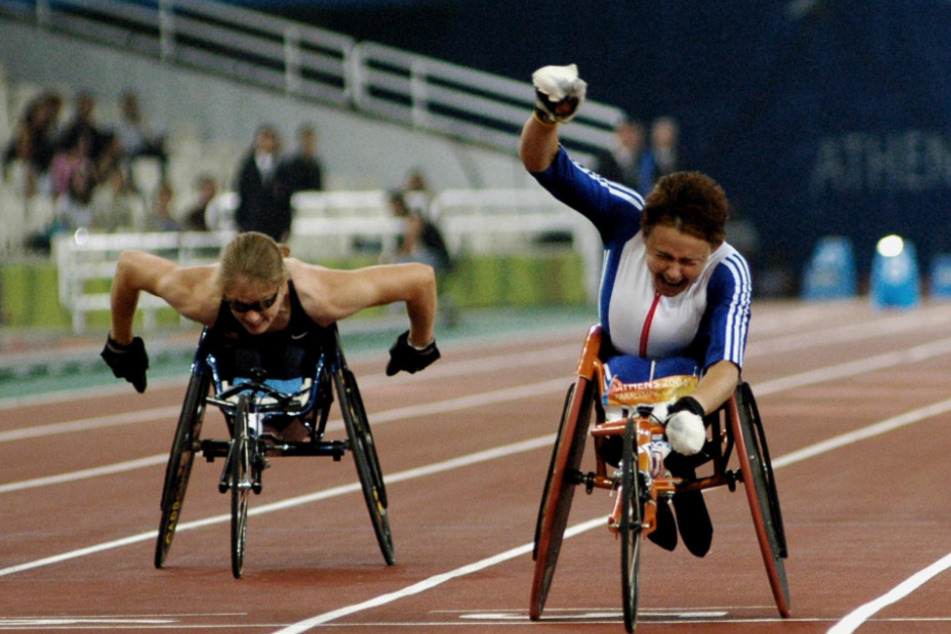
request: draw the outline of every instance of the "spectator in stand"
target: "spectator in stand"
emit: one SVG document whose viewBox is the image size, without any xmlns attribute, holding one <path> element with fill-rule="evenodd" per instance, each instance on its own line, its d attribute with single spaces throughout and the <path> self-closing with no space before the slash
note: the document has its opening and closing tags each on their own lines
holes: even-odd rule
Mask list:
<svg viewBox="0 0 951 634">
<path fill-rule="evenodd" d="M 688 169 L 688 164 L 681 151 L 680 144 L 680 131 L 678 123 L 672 116 L 661 116 L 654 120 L 651 127 L 650 136 L 650 153 L 652 157 L 653 169 L 653 177 L 652 182 L 647 184 L 643 191 L 648 191 L 653 184 L 663 176 L 672 173 Z"/>
<path fill-rule="evenodd" d="M 394 254 L 384 254 L 381 260 L 393 262 L 419 262 L 432 266 L 438 279 L 448 273 L 452 265 L 451 259 L 442 234 L 436 225 L 408 206 L 403 192 L 396 190 L 388 193 L 388 206 L 392 215 L 402 221 L 403 229 L 399 237 Z"/>
<path fill-rule="evenodd" d="M 382 253 L 380 260 L 384 263 L 399 263 L 414 262 L 426 264 L 434 269 L 438 288 L 444 289 L 454 264 L 441 231 L 435 222 L 409 207 L 403 191 L 395 190 L 388 193 L 387 202 L 391 214 L 402 221 L 402 233 L 398 236 L 395 253 Z M 443 294 L 438 308 L 442 321 L 448 326 L 455 326 L 458 322 L 457 310 L 449 297 Z"/>
<path fill-rule="evenodd" d="M 410 170 L 407 174 L 404 180 L 403 195 L 406 206 L 415 213 L 428 220 L 432 220 L 431 215 L 431 205 L 434 197 L 428 183 L 428 180 L 421 168 L 416 167 Z"/>
<path fill-rule="evenodd" d="M 112 233 L 122 231 L 133 231 L 144 222 L 144 201 L 129 187 L 125 172 L 118 166 L 113 166 L 105 176 L 103 182 L 95 187 L 92 196 L 92 220 L 91 229 L 100 232 Z"/>
<path fill-rule="evenodd" d="M 168 158 L 165 149 L 165 140 L 163 134 L 147 125 L 141 110 L 137 91 L 128 88 L 120 95 L 119 102 L 120 119 L 114 130 L 125 161 L 129 163 L 136 158 L 142 156 L 155 158 L 160 162 L 162 178 L 166 175 Z"/>
<path fill-rule="evenodd" d="M 47 179 L 49 168 L 56 150 L 59 118 L 62 107 L 62 98 L 55 90 L 42 93 L 28 103 L 15 129 L 3 156 L 3 176 L 7 179 L 11 165 L 19 160 L 25 169 L 21 191 L 28 196 L 35 193 L 49 190 Z"/>
<path fill-rule="evenodd" d="M 208 226 L 206 220 L 206 211 L 208 206 L 218 193 L 217 183 L 214 177 L 209 174 L 203 174 L 199 176 L 197 184 L 198 192 L 198 197 L 194 204 L 186 211 L 183 217 L 183 229 L 189 231 L 208 231 Z"/>
<path fill-rule="evenodd" d="M 322 166 L 317 153 L 319 138 L 316 128 L 312 124 L 306 123 L 298 127 L 296 152 L 284 160 L 280 166 L 281 178 L 286 182 L 289 196 L 299 191 L 318 191 L 323 189 Z"/>
<path fill-rule="evenodd" d="M 241 162 L 235 185 L 240 201 L 235 212 L 235 221 L 239 232 L 258 231 L 269 236 L 277 242 L 285 242 L 291 228 L 291 212 L 287 187 L 279 177 L 280 138 L 275 127 L 265 123 L 256 130 L 254 145 Z"/>
<path fill-rule="evenodd" d="M 652 169 L 651 156 L 646 147 L 646 132 L 643 124 L 635 120 L 624 120 L 615 129 L 615 144 L 611 149 L 599 152 L 594 170 L 606 179 L 622 184 L 634 190 L 640 191 L 651 188 Z"/>
<path fill-rule="evenodd" d="M 65 191 L 59 194 L 55 200 L 55 224 L 51 231 L 55 234 L 61 231 L 70 231 L 90 228 L 93 216 L 92 197 L 94 182 L 88 173 L 81 170 L 75 170 L 70 173 L 69 180 Z"/>
<path fill-rule="evenodd" d="M 104 131 L 97 125 L 95 112 L 96 102 L 94 95 L 88 91 L 78 92 L 73 102 L 74 111 L 72 117 L 63 130 L 59 143 L 60 149 L 73 147 L 79 137 L 84 137 L 88 138 L 88 144 L 85 148 L 86 157 L 96 163 L 104 144 Z"/>
<path fill-rule="evenodd" d="M 50 191 L 54 198 L 58 197 L 69 192 L 75 174 L 79 173 L 90 182 L 90 189 L 95 180 L 95 165 L 90 156 L 90 149 L 92 142 L 92 136 L 88 133 L 82 133 L 71 137 L 69 144 L 61 146 L 53 156 L 50 167 Z"/>
<path fill-rule="evenodd" d="M 155 232 L 176 231 L 180 230 L 180 226 L 173 213 L 171 204 L 174 197 L 174 192 L 169 182 L 163 181 L 158 186 L 153 197 L 153 203 L 149 214 L 147 215 L 145 223 L 145 231 L 150 232 Z"/>
</svg>

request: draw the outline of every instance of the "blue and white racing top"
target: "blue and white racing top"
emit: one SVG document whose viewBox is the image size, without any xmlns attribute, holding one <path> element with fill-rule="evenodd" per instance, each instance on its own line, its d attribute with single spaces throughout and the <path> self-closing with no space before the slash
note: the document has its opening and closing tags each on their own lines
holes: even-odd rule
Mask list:
<svg viewBox="0 0 951 634">
<path fill-rule="evenodd" d="M 646 247 L 640 232 L 640 215 L 644 205 L 643 197 L 633 190 L 605 179 L 571 160 L 562 147 L 549 169 L 533 174 L 537 181 L 558 199 L 587 217 L 599 231 L 605 249 L 599 299 L 600 322 L 617 353 L 655 360 L 678 356 L 696 360 L 700 371 L 724 359 L 742 367 L 749 322 L 752 285 L 748 264 L 744 257 L 728 243 L 722 243 L 709 257 L 699 278 L 686 290 L 672 298 L 656 293 L 646 261 Z"/>
</svg>

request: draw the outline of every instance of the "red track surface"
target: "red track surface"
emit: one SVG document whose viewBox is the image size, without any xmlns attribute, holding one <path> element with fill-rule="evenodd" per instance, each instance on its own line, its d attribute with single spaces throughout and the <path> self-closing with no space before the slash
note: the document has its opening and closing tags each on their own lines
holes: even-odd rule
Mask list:
<svg viewBox="0 0 951 634">
<path fill-rule="evenodd" d="M 441 362 L 416 376 L 383 377 L 384 353 L 352 362 L 364 395 L 387 483 L 398 565 L 384 566 L 358 487 L 352 459 L 276 458 L 264 475 L 264 492 L 252 498 L 244 579 L 231 578 L 229 554 L 229 498 L 216 492 L 221 463 L 196 462 L 179 530 L 164 570 L 151 567 L 161 483 L 185 383 L 151 387 L 146 395 L 104 389 L 28 405 L 0 402 L 0 500 L 3 510 L 0 538 L 0 630 L 271 632 L 337 627 L 356 632 L 622 632 L 619 546 L 600 522 L 611 508 L 604 492 L 576 496 L 569 526 L 594 521 L 594 527 L 566 540 L 542 621 L 530 623 L 527 613 L 532 570 L 530 542 L 561 405 L 585 334 L 583 330 L 445 346 Z M 715 531 L 712 553 L 700 560 L 681 547 L 671 554 L 648 543 L 643 550 L 639 632 L 826 632 L 838 623 L 867 633 L 951 631 L 951 567 L 950 431 L 951 305 L 934 305 L 911 312 L 874 313 L 862 302 L 823 305 L 757 304 L 744 376 L 754 387 L 770 443 L 790 550 L 787 562 L 793 618 L 780 619 L 772 600 L 744 495 L 720 489 L 707 494 Z M 222 437 L 220 418 L 206 422 L 206 433 Z M 892 602 L 886 594 L 897 588 L 903 594 Z"/>
</svg>

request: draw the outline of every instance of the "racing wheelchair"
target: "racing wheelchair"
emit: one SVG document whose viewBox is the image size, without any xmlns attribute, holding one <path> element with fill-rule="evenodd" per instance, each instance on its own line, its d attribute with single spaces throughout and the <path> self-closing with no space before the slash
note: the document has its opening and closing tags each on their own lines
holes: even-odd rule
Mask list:
<svg viewBox="0 0 951 634">
<path fill-rule="evenodd" d="M 790 602 L 784 562 L 788 555 L 778 495 L 762 422 L 749 384 L 740 382 L 731 398 L 718 411 L 705 417 L 709 437 L 694 462 L 706 470 L 688 477 L 672 475 L 663 465 L 663 454 L 654 451 L 654 443 L 665 436 L 661 419 L 651 415 L 655 406 L 684 394 L 691 387 L 684 377 L 672 377 L 624 386 L 623 417 L 606 421 L 603 390 L 604 368 L 601 355 L 603 333 L 599 324 L 590 328 L 577 366 L 575 382 L 569 387 L 537 518 L 533 551 L 534 569 L 529 611 L 532 621 L 541 618 L 562 545 L 575 488 L 582 485 L 589 494 L 595 489 L 607 489 L 616 495 L 607 524 L 610 532 L 620 537 L 623 616 L 627 632 L 636 630 L 639 589 L 640 542 L 657 529 L 658 505 L 670 501 L 676 493 L 697 491 L 724 486 L 735 492 L 737 483 L 743 483 L 772 592 L 781 617 L 790 616 Z M 595 450 L 595 471 L 582 473 L 581 465 L 592 416 L 597 420 L 590 432 Z M 620 460 L 616 469 L 607 463 L 601 449 L 611 440 L 622 439 Z"/>
<path fill-rule="evenodd" d="M 339 333 L 335 324 L 323 330 L 308 353 L 312 356 L 309 375 L 291 380 L 269 379 L 263 369 L 253 368 L 241 379 L 222 360 L 223 352 L 208 328 L 203 329 L 191 367 L 191 373 L 167 465 L 161 501 L 161 515 L 154 559 L 155 568 L 163 567 L 179 523 L 186 492 L 195 457 L 200 454 L 209 462 L 222 457 L 224 462 L 218 488 L 222 494 L 231 493 L 231 564 L 233 576 L 239 579 L 243 574 L 250 493 L 261 493 L 263 472 L 272 456 L 329 456 L 339 462 L 347 452 L 352 454 L 365 500 L 379 545 L 387 565 L 395 564 L 394 549 L 387 512 L 388 504 L 384 481 L 371 431 L 355 377 L 347 365 L 340 343 Z M 201 438 L 201 431 L 205 410 L 210 405 L 218 408 L 224 416 L 230 439 Z M 346 432 L 346 440 L 325 440 L 324 435 L 335 392 Z M 308 432 L 304 440 L 285 440 L 269 430 L 287 421 L 299 421 Z"/>
</svg>

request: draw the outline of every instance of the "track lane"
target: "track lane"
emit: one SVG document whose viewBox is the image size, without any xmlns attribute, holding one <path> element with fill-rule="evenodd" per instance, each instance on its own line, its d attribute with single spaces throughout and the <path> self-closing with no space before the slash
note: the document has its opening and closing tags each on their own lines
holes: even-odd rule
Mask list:
<svg viewBox="0 0 951 634">
<path fill-rule="evenodd" d="M 492 544 L 480 543 L 475 537 L 482 524 L 468 525 L 460 518 L 440 513 L 435 518 L 433 509 L 443 510 L 448 502 L 465 499 L 473 507 L 468 516 L 478 518 L 486 515 L 486 525 L 497 525 L 501 527 L 492 533 L 496 541 L 500 542 L 507 538 L 508 543 L 516 547 L 526 539 L 530 539 L 537 507 L 537 498 L 544 475 L 543 472 L 550 452 L 548 447 L 527 452 L 522 460 L 504 461 L 507 473 L 495 473 L 496 467 L 487 472 L 483 469 L 473 468 L 464 471 L 469 484 L 453 484 L 448 477 L 430 476 L 424 483 L 417 486 L 415 482 L 394 483 L 395 490 L 391 495 L 404 502 L 405 506 L 395 505 L 392 511 L 395 521 L 398 515 L 401 522 L 408 522 L 408 526 L 412 527 L 414 535 L 401 537 L 397 528 L 402 524 L 395 524 L 394 529 L 397 534 L 397 555 L 400 560 L 402 550 L 408 558 L 408 563 L 400 562 L 399 570 L 385 569 L 378 564 L 379 554 L 373 550 L 374 546 L 372 539 L 366 532 L 368 528 L 364 509 L 360 508 L 355 497 L 349 503 L 344 500 L 332 505 L 317 503 L 313 508 L 286 513 L 275 513 L 274 518 L 280 516 L 279 521 L 263 523 L 259 528 L 252 525 L 251 531 L 259 531 L 260 540 L 249 546 L 249 562 L 255 561 L 257 548 L 263 561 L 273 557 L 279 557 L 275 563 L 266 563 L 259 568 L 259 577 L 253 580 L 254 593 L 273 599 L 278 595 L 285 580 L 274 577 L 291 577 L 287 582 L 293 587 L 313 585 L 322 592 L 341 594 L 341 584 L 348 586 L 342 594 L 351 594 L 350 583 L 356 582 L 356 588 L 367 592 L 357 592 L 356 601 L 365 600 L 368 593 L 374 591 L 384 592 L 384 586 L 391 588 L 405 587 L 427 578 L 426 573 L 434 575 L 446 572 L 454 561 L 461 561 L 461 565 L 477 561 L 480 554 L 487 555 L 500 552 L 503 544 L 495 544 L 496 548 L 490 548 Z M 481 407 L 477 404 L 466 409 L 471 410 L 472 415 L 447 415 L 445 411 L 434 411 L 397 425 L 382 424 L 377 428 L 374 412 L 386 412 L 396 402 L 422 403 L 428 399 L 428 394 L 424 394 L 424 388 L 433 388 L 434 384 L 443 384 L 430 391 L 438 392 L 442 401 L 472 393 L 469 388 L 476 389 L 481 381 L 491 380 L 485 375 L 490 373 L 483 371 L 478 377 L 470 378 L 458 373 L 454 378 L 445 376 L 438 380 L 433 379 L 427 387 L 422 381 L 415 388 L 412 381 L 408 381 L 397 389 L 391 388 L 381 381 L 379 387 L 367 388 L 367 381 L 361 378 L 361 386 L 364 390 L 378 442 L 381 446 L 386 445 L 386 452 L 381 455 L 387 475 L 398 472 L 388 466 L 391 459 L 397 469 L 411 463 L 418 466 L 430 462 L 426 460 L 427 453 L 433 451 L 431 439 L 436 438 L 439 452 L 445 455 L 461 455 L 455 444 L 458 440 L 460 448 L 468 448 L 493 446 L 490 441 L 496 438 L 502 438 L 509 440 L 515 437 L 530 438 L 533 431 L 537 431 L 539 437 L 550 433 L 557 418 L 557 411 L 553 417 L 550 410 L 560 408 L 561 394 L 554 395 L 539 394 L 524 400 L 518 399 Z M 933 388 L 929 385 L 921 386 L 922 378 L 940 371 L 942 358 L 933 355 L 931 361 L 938 362 L 931 366 L 928 358 L 908 358 L 905 362 L 864 372 L 861 379 L 845 376 L 840 377 L 821 385 L 822 389 L 831 388 L 832 394 L 828 400 L 817 396 L 817 384 L 797 386 L 786 390 L 764 395 L 757 388 L 757 394 L 762 408 L 770 407 L 764 414 L 770 429 L 770 441 L 774 459 L 779 455 L 778 446 L 784 450 L 804 446 L 804 442 L 816 434 L 825 434 L 825 438 L 830 437 L 829 417 L 843 421 L 853 428 L 865 423 L 885 420 L 883 416 L 875 417 L 876 412 L 900 415 L 902 411 L 909 411 L 927 402 L 921 399 L 926 387 Z M 176 546 L 173 550 L 173 555 L 178 557 L 174 569 L 169 571 L 151 571 L 148 567 L 150 559 L 150 544 L 145 545 L 144 549 L 137 546 L 131 547 L 118 557 L 118 563 L 110 556 L 104 559 L 102 555 L 90 558 L 89 562 L 94 562 L 92 573 L 99 569 L 108 570 L 115 567 L 122 572 L 121 579 L 132 584 L 149 586 L 155 589 L 168 588 L 169 576 L 173 577 L 176 593 L 180 582 L 189 583 L 221 576 L 229 577 L 227 569 L 226 531 L 219 531 L 210 528 L 195 531 L 194 535 L 195 539 L 189 539 L 187 544 L 176 541 Z M 468 611 L 478 611 L 481 606 L 473 606 L 474 600 L 480 597 L 506 599 L 498 604 L 509 609 L 522 610 L 521 614 L 524 618 L 523 596 L 527 596 L 527 584 L 530 577 L 530 570 L 525 567 L 525 558 L 521 557 L 495 567 L 487 573 L 478 574 L 464 580 L 455 580 L 445 584 L 439 590 L 420 594 L 415 601 L 402 601 L 392 604 L 391 609 L 403 615 L 404 621 L 408 616 L 433 614 L 433 618 L 445 618 L 446 614 L 460 615 Z M 612 583 L 616 573 L 618 555 L 613 541 L 605 538 L 597 529 L 587 535 L 576 538 L 582 545 L 575 556 L 565 560 L 577 560 L 576 565 L 566 564 L 567 570 L 590 575 L 592 568 L 596 568 L 596 579 L 607 587 Z M 822 362 L 854 360 L 869 352 L 883 354 L 887 351 L 888 344 L 881 348 L 883 340 L 893 339 L 900 347 L 907 348 L 914 345 L 912 340 L 919 339 L 918 345 L 923 345 L 921 341 L 931 341 L 937 338 L 936 330 L 929 323 L 938 320 L 933 318 L 935 314 L 945 314 L 945 310 L 940 307 L 936 312 L 927 312 L 932 318 L 923 326 L 906 328 L 904 332 L 910 332 L 906 341 L 903 335 L 900 343 L 895 335 L 879 334 L 860 342 L 859 352 L 846 353 L 847 342 L 840 343 L 824 341 L 822 354 L 818 355 Z M 735 602 L 724 601 L 721 605 L 731 605 L 734 610 L 729 616 L 721 617 L 720 626 L 734 621 L 735 614 L 753 614 L 748 622 L 766 617 L 763 626 L 769 628 L 770 618 L 770 599 L 762 570 L 761 562 L 754 561 L 759 553 L 754 549 L 752 553 L 753 560 L 750 565 L 738 565 L 746 559 L 738 561 L 730 560 L 729 569 L 739 568 L 738 576 L 741 582 L 735 582 L 736 590 L 752 589 L 754 596 L 765 596 L 761 613 L 757 611 L 756 603 L 736 606 Z M 804 346 L 782 353 L 773 353 L 759 357 L 752 353 L 747 368 L 747 377 L 754 383 L 754 389 L 763 382 L 783 378 L 788 370 L 800 369 L 805 372 L 810 365 L 817 366 L 811 354 L 803 354 Z M 668 554 L 649 548 L 644 553 L 652 553 L 654 564 L 645 557 L 644 571 L 656 568 L 665 571 L 665 575 L 657 580 L 657 587 L 669 587 L 663 580 L 667 575 L 684 574 L 703 579 L 709 577 L 709 565 L 712 561 L 687 558 L 681 562 L 677 553 Z M 718 530 L 715 545 L 722 540 L 722 546 L 730 545 L 734 551 L 748 549 L 751 544 L 749 535 L 744 539 L 743 530 L 752 530 L 748 518 L 739 513 L 744 512 L 748 517 L 748 511 L 740 505 L 735 518 L 732 514 L 722 517 L 719 512 L 720 500 L 717 500 L 718 517 L 713 518 Z M 802 500 L 798 494 L 785 492 L 798 490 L 802 483 L 812 477 L 811 470 L 790 465 L 789 470 L 780 473 L 780 483 L 783 502 L 784 514 L 796 517 L 803 508 L 809 508 L 812 500 Z M 539 381 L 562 379 L 567 386 L 566 372 L 571 373 L 583 333 L 566 333 L 561 339 L 561 344 L 565 349 L 565 360 L 559 365 L 556 359 L 550 359 L 541 373 Z M 294 564 L 294 556 L 289 558 L 281 542 L 288 538 L 301 538 L 306 539 L 310 536 L 317 536 L 321 543 L 319 550 L 321 554 L 327 553 L 325 558 Z M 281 464 L 268 472 L 267 476 L 275 475 L 273 479 L 266 482 L 266 488 L 273 481 L 275 491 L 293 490 L 299 487 L 293 481 L 303 476 L 309 469 L 303 465 L 289 465 Z M 802 604 L 803 596 L 810 597 L 809 588 L 797 586 L 803 577 L 807 577 L 813 571 L 808 568 L 798 570 L 799 563 L 808 561 L 822 567 L 822 558 L 814 560 L 803 554 L 799 554 L 799 559 L 790 560 L 789 567 L 791 572 L 796 569 L 796 576 L 790 578 L 793 585 L 793 601 L 794 615 L 800 616 L 797 603 Z M 472 558 L 462 561 L 457 557 L 443 553 L 440 544 L 458 541 L 460 535 L 467 535 L 474 543 L 470 545 Z M 871 598 L 867 594 L 849 604 L 847 600 L 842 600 L 842 604 L 824 615 L 818 610 L 818 629 L 808 631 L 822 631 L 829 626 L 836 616 L 846 613 L 864 600 Z M 447 590 L 454 590 L 463 586 L 466 591 L 456 600 L 457 592 L 450 592 L 451 601 L 459 601 L 463 604 L 452 610 L 438 612 L 430 607 L 428 612 L 423 606 L 432 600 L 429 595 L 444 597 Z M 137 504 L 142 507 L 142 500 L 133 501 L 120 495 L 117 500 L 120 504 L 119 508 L 104 513 L 103 517 L 111 524 L 117 525 L 120 529 L 124 522 L 123 518 L 129 516 L 129 506 Z M 269 621 L 259 608 L 252 610 L 254 623 L 259 623 L 266 629 L 272 625 L 277 626 L 288 621 L 286 612 L 272 610 L 268 608 L 266 612 L 275 618 Z M 847 407 L 849 402 L 835 403 L 846 393 L 848 401 L 854 393 L 872 395 L 873 406 L 865 406 L 859 409 L 868 409 L 858 415 Z M 861 315 L 861 320 L 868 326 L 881 322 L 890 323 L 900 323 L 909 321 L 908 315 L 872 315 Z M 814 411 L 808 416 L 802 415 L 802 403 L 805 398 L 816 399 L 823 408 L 829 405 L 837 405 L 836 409 L 830 409 L 832 414 L 820 414 Z M 619 616 L 619 591 L 614 593 L 606 592 L 603 602 L 596 605 Z M 320 472 L 333 472 L 331 480 L 353 481 L 353 468 L 343 464 L 344 469 L 339 469 L 335 466 L 327 469 L 321 468 Z M 926 371 L 917 373 L 905 384 L 895 386 L 894 372 L 902 373 L 915 364 L 922 365 Z M 499 389 L 503 389 L 521 380 L 529 380 L 526 371 L 520 371 L 513 374 L 504 374 L 499 377 Z M 315 527 L 314 508 L 332 508 L 335 515 L 339 513 L 340 517 L 334 517 L 330 527 L 322 528 L 327 516 L 320 513 Z M 225 580 L 217 579 L 213 585 L 219 590 L 212 594 L 214 598 L 226 595 L 229 588 L 233 590 L 234 581 L 229 578 Z M 199 507 L 217 508 L 220 512 L 227 509 L 215 491 L 214 495 L 209 494 Z M 590 507 L 590 516 L 593 520 L 606 512 L 606 502 L 602 500 L 592 500 Z M 899 432 L 884 434 L 879 440 L 889 440 L 889 443 L 883 443 L 896 452 L 900 452 L 904 442 L 895 443 L 893 439 Z M 472 622 L 472 627 L 479 627 L 478 621 L 471 619 L 467 620 L 457 617 L 449 620 L 455 624 L 453 631 L 458 631 L 459 626 L 465 628 L 465 623 Z M 18 455 L 26 441 L 11 441 L 0 446 L 5 452 L 13 448 Z M 359 623 L 363 619 L 369 622 L 382 613 L 391 614 L 388 610 L 373 610 L 354 621 Z M 850 525 L 847 521 L 831 521 L 824 527 L 839 536 L 838 527 Z M 293 600 L 298 601 L 306 606 L 308 599 L 306 593 L 292 589 L 290 593 Z M 56 566 L 53 576 L 57 578 L 71 575 L 67 570 L 75 570 L 70 566 Z M 825 321 L 818 318 L 804 319 L 810 311 L 800 311 L 803 317 L 801 321 L 806 327 Z M 701 594 L 697 599 L 697 611 L 712 602 L 703 603 L 713 597 Z M 582 598 L 572 595 L 566 598 L 565 613 L 577 608 L 577 602 L 573 605 L 567 600 Z M 61 500 L 59 494 L 53 494 L 54 501 L 44 508 L 50 513 L 55 512 L 56 500 Z M 927 469 L 921 469 L 922 474 L 916 478 L 925 483 L 922 487 L 927 494 Z M 160 445 L 166 444 L 169 439 L 163 436 L 170 434 L 167 421 L 164 425 L 164 434 L 154 434 L 162 437 Z M 651 603 L 645 606 L 649 616 L 641 623 L 649 627 L 654 625 L 650 617 Z M 462 383 L 461 389 L 455 391 L 456 397 L 450 396 L 449 384 Z M 484 511 L 486 502 L 498 504 L 501 508 L 496 511 Z M 652 605 L 660 606 L 670 605 L 670 599 L 663 596 Z M 106 461 L 117 456 L 115 452 L 103 452 L 99 459 Z M 442 531 L 433 529 L 426 532 L 426 527 L 431 525 L 434 519 L 438 519 L 438 526 L 442 526 Z M 144 506 L 148 507 L 149 514 L 153 514 L 152 507 L 157 506 L 157 497 L 154 502 L 149 495 L 149 501 Z M 89 434 L 97 443 L 103 443 L 103 437 L 96 431 Z M 109 597 L 106 584 L 95 592 L 101 593 L 103 600 Z M 815 547 L 810 539 L 803 543 L 807 548 L 798 552 L 804 553 Z M 310 565 L 328 564 L 329 569 L 314 571 Z M 62 484 L 43 490 L 44 494 L 65 488 Z M 77 496 L 82 492 L 69 485 L 68 495 Z M 578 510 L 579 520 L 584 520 L 586 507 L 580 506 Z M 912 390 L 911 399 L 901 396 L 901 389 Z M 731 499 L 725 495 L 725 501 L 721 504 L 726 509 L 730 509 Z M 406 459 L 398 457 L 407 447 L 411 457 Z M 0 482 L 10 482 L 7 476 L 12 471 L 4 471 Z M 886 532 L 881 534 L 878 527 L 873 527 L 873 533 L 877 536 L 890 535 Z M 573 346 L 563 343 L 577 337 L 578 346 Z M 163 423 L 145 424 L 147 428 L 157 427 L 162 430 Z M 256 504 L 261 505 L 269 503 L 262 499 L 252 502 L 252 511 Z M 889 385 L 900 394 L 898 398 L 886 389 Z M 564 573 L 561 564 L 556 579 L 557 584 Z M 355 561 L 339 554 L 349 550 Z M 7 419 L 5 415 L 1 428 L 5 431 L 10 429 L 6 424 Z M 421 534 L 419 541 L 426 542 L 420 545 L 416 544 L 415 533 Z M 572 619 L 572 626 L 584 627 L 584 624 Z M 212 482 L 217 476 L 217 468 L 204 470 L 216 472 L 211 476 Z M 59 537 L 62 539 L 68 536 L 69 531 L 61 531 Z M 813 421 L 813 425 L 807 424 L 803 430 L 804 418 Z M 293 612 L 303 612 L 296 605 L 289 609 Z M 839 545 L 848 545 L 848 541 L 835 539 Z M 522 542 L 510 539 L 513 535 L 522 537 Z M 37 583 L 38 579 L 30 579 L 27 583 L 32 586 Z M 916 494 L 908 502 L 916 500 L 920 503 L 921 498 Z M 831 450 L 830 455 L 837 455 L 841 448 Z M 155 472 L 161 470 L 145 468 L 142 472 Z M 68 612 L 68 602 L 64 601 L 61 606 Z M 159 485 L 153 481 L 149 485 L 156 490 Z M 917 465 L 910 465 L 910 469 L 918 473 Z M 755 348 L 757 341 L 751 342 L 751 353 Z M 867 439 L 865 443 L 879 443 L 874 439 Z M 279 471 L 285 472 L 286 477 L 277 477 Z M 172 400 L 181 400 L 181 391 Z M 74 445 L 77 436 L 73 433 L 71 441 Z M 260 628 L 249 627 L 249 631 L 260 631 Z M 2 541 L 9 543 L 10 536 L 5 536 Z M 162 602 L 150 601 L 149 604 L 162 605 Z M 787 485 L 789 477 L 796 486 Z M 78 566 L 80 570 L 90 566 L 87 564 Z M 519 485 L 512 487 L 511 480 L 515 480 Z M 590 603 L 591 597 L 585 595 L 584 600 Z M 412 379 L 421 378 L 427 374 L 422 373 Z M 130 491 L 134 487 L 135 482 L 129 482 Z M 677 602 L 683 604 L 690 604 L 691 600 Z M 367 380 L 371 379 L 373 373 L 367 373 Z M 5 502 L 11 494 L 3 494 Z M 843 464 L 836 464 L 837 468 L 842 470 Z M 190 489 L 190 497 L 195 493 L 195 489 Z M 51 442 L 56 436 L 44 439 Z M 569 550 L 574 549 L 575 545 L 571 542 Z M 362 377 L 361 370 L 357 370 L 358 377 Z M 4 613 L 9 614 L 9 609 L 5 606 Z M 819 331 L 830 331 L 827 326 Z M 738 557 L 738 552 L 733 552 L 732 557 Z M 502 503 L 497 502 L 499 497 L 504 498 Z M 103 429 L 102 434 L 108 435 L 108 431 Z M 9 552 L 5 545 L 2 552 Z M 852 306 L 851 313 L 858 312 Z M 373 393 L 373 405 L 369 404 Z M 504 496 L 496 492 L 506 491 Z M 316 612 L 312 610 L 308 613 L 312 616 Z M 193 506 L 193 512 L 197 513 L 198 509 Z M 796 522 L 797 532 L 801 529 Z M 615 618 L 614 622 L 619 624 L 619 619 Z M 196 472 L 199 467 L 206 465 L 196 465 Z M 553 406 L 547 401 L 555 401 Z M 373 580 L 368 582 L 368 574 Z M 806 608 L 810 607 L 810 603 L 806 602 Z M 717 627 L 715 622 L 709 627 Z M 94 586 L 100 582 L 92 581 Z M 133 555 L 133 549 L 139 554 Z M 762 382 L 756 377 L 763 377 Z M 189 503 L 196 501 L 190 498 Z M 206 532 L 209 535 L 198 535 Z M 650 597 L 645 596 L 645 602 Z M 166 609 L 172 607 L 166 604 Z M 309 490 L 313 490 L 312 483 Z M 130 514 L 137 515 L 137 511 Z M 440 535 L 441 531 L 447 535 Z M 553 625 L 546 622 L 546 626 Z M 599 565 L 593 566 L 596 561 Z M 842 336 L 849 335 L 844 332 Z M 440 366 L 441 362 L 433 370 Z M 271 587 L 276 585 L 277 589 Z"/>
</svg>

